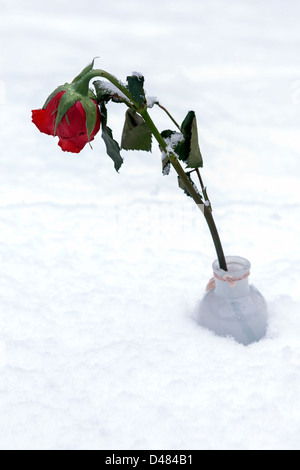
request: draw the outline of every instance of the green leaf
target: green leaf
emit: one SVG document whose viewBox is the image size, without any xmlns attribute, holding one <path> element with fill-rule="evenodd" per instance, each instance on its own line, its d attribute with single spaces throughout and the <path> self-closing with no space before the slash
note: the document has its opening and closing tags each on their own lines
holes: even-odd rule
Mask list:
<svg viewBox="0 0 300 470">
<path fill-rule="evenodd" d="M 63 117 L 75 103 L 81 99 L 81 95 L 78 94 L 78 93 L 66 91 L 62 96 L 59 102 L 55 123 L 54 135 L 56 134 L 56 130 L 58 125 L 62 119 Z"/>
<path fill-rule="evenodd" d="M 106 147 L 106 151 L 108 155 L 113 161 L 115 170 L 118 171 L 123 163 L 123 159 L 120 154 L 120 148 L 117 142 L 113 138 L 112 130 L 107 126 L 107 111 L 103 102 L 100 107 L 101 122 L 102 132 L 102 137 L 105 143 Z"/>
<path fill-rule="evenodd" d="M 95 88 L 97 99 L 98 102 L 104 101 L 108 102 L 110 98 L 110 94 L 107 88 L 106 86 L 105 88 L 105 82 L 100 80 L 97 80 L 93 82 L 93 84 Z"/>
<path fill-rule="evenodd" d="M 169 174 L 170 172 L 171 166 L 169 158 L 169 156 L 165 154 L 165 153 L 161 147 L 160 148 L 163 153 L 162 154 L 162 173 L 164 176 Z M 176 132 L 168 129 L 167 130 L 163 130 L 161 133 L 161 135 L 165 141 L 168 141 L 175 133 Z"/>
<path fill-rule="evenodd" d="M 93 82 L 95 89 L 97 97 L 97 101 L 99 102 L 103 101 L 107 103 L 110 100 L 117 103 L 124 103 L 124 98 L 118 96 L 118 92 L 117 88 L 115 94 L 109 87 L 107 83 L 107 82 L 101 80 L 97 80 Z"/>
<path fill-rule="evenodd" d="M 84 109 L 86 116 L 86 125 L 88 137 L 89 138 L 95 127 L 95 126 L 97 119 L 97 104 L 90 99 L 91 98 L 82 97 L 80 101 Z"/>
<path fill-rule="evenodd" d="M 88 93 L 88 97 L 93 100 L 97 101 L 97 97 L 93 90 L 91 89 L 89 89 Z"/>
<path fill-rule="evenodd" d="M 198 168 L 203 166 L 203 161 L 199 146 L 198 139 L 198 135 L 196 117 L 194 111 L 189 111 L 181 126 L 183 137 L 184 135 L 184 140 L 177 145 L 174 150 L 178 155 L 181 160 L 187 163 L 187 167 L 192 168 Z"/>
<path fill-rule="evenodd" d="M 93 69 L 95 59 L 94 57 L 93 61 L 82 70 L 79 75 L 78 75 L 73 79 L 72 83 L 79 81 L 89 72 Z"/>
<path fill-rule="evenodd" d="M 128 150 L 134 150 L 151 151 L 152 143 L 152 134 L 150 129 L 148 125 L 141 116 L 136 113 L 133 109 L 128 109 L 125 116 L 125 121 L 123 129 L 121 144 L 121 148 Z"/>
<path fill-rule="evenodd" d="M 198 138 L 198 134 L 196 118 L 195 116 L 192 122 L 191 130 L 190 151 L 187 166 L 190 168 L 196 168 L 203 167 L 203 161 L 201 153 L 199 146 Z"/>
<path fill-rule="evenodd" d="M 111 129 L 105 125 L 105 129 L 102 124 L 102 137 L 105 143 L 107 153 L 114 163 L 115 171 L 116 169 L 117 173 L 123 163 L 123 159 L 120 154 L 120 148 L 118 144 L 113 138 Z"/>
<path fill-rule="evenodd" d="M 133 99 L 137 102 L 139 107 L 140 107 L 144 104 L 145 100 L 144 81 L 144 77 L 141 75 L 133 75 L 127 77 L 127 81 L 128 85 L 127 87 Z"/>
<path fill-rule="evenodd" d="M 168 130 L 164 130 L 161 132 L 161 136 L 165 139 L 164 140 L 170 139 L 169 138 L 176 133 L 175 131 L 167 129 Z"/>
<path fill-rule="evenodd" d="M 59 93 L 63 91 L 67 91 L 70 89 L 70 85 L 67 83 L 65 83 L 65 84 L 58 87 L 49 95 L 43 106 L 43 109 L 45 109 L 49 103 L 54 97 L 55 96 Z"/>
</svg>

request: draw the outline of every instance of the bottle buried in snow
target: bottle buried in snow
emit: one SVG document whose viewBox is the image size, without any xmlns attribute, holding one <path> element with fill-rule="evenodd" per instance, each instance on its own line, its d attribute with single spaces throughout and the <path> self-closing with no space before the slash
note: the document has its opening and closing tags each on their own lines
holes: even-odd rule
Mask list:
<svg viewBox="0 0 300 470">
<path fill-rule="evenodd" d="M 214 276 L 208 284 L 206 293 L 200 304 L 197 314 L 197 320 L 200 325 L 206 327 L 220 336 L 226 336 L 233 337 L 236 341 L 245 345 L 258 341 L 265 336 L 267 328 L 267 306 L 263 297 L 255 287 L 249 284 L 250 263 L 247 259 L 236 256 L 228 256 L 226 259 L 228 271 L 225 271 L 219 268 L 218 259 L 212 264 Z"/>
</svg>

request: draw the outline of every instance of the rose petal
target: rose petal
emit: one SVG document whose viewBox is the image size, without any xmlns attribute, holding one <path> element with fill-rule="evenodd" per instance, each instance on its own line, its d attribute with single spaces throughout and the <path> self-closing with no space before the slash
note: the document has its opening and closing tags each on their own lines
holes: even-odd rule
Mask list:
<svg viewBox="0 0 300 470">
<path fill-rule="evenodd" d="M 62 91 L 57 94 L 48 104 L 46 108 L 35 110 L 32 111 L 32 122 L 36 125 L 40 132 L 50 135 L 54 135 L 55 123 L 56 115 L 59 104 L 61 97 L 66 91 Z"/>
<path fill-rule="evenodd" d="M 87 142 L 86 137 L 84 136 L 79 136 L 75 138 L 60 138 L 58 144 L 61 148 L 62 150 L 67 152 L 78 153 L 83 149 Z"/>
<path fill-rule="evenodd" d="M 97 111 L 97 117 L 95 126 L 89 139 L 88 137 L 86 126 L 86 114 L 81 102 L 77 101 L 67 112 L 63 117 L 57 126 L 55 135 L 59 137 L 58 145 L 65 151 L 75 153 L 79 153 L 89 141 L 92 141 L 100 128 L 100 112 L 96 101 L 92 100 L 95 104 Z M 50 135 L 54 135 L 56 117 L 60 99 L 65 92 L 66 91 L 61 91 L 54 96 L 47 105 L 45 109 L 33 110 L 32 113 L 32 121 L 41 132 Z"/>
</svg>

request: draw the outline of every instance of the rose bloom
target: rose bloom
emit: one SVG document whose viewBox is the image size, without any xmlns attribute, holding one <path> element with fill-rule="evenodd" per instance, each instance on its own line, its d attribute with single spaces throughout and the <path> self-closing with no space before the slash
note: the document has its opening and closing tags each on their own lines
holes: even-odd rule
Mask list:
<svg viewBox="0 0 300 470">
<path fill-rule="evenodd" d="M 88 135 L 86 125 L 86 113 L 80 101 L 77 101 L 67 112 L 57 126 L 55 133 L 55 121 L 60 100 L 65 91 L 60 91 L 52 98 L 45 108 L 32 111 L 32 122 L 36 125 L 40 132 L 53 136 L 55 135 L 59 137 L 58 145 L 65 151 L 75 153 L 79 153 L 87 143 L 93 140 L 100 128 L 100 114 L 98 106 L 95 100 L 91 100 L 94 102 L 97 109 L 97 116 L 95 126 L 89 138 Z"/>
</svg>

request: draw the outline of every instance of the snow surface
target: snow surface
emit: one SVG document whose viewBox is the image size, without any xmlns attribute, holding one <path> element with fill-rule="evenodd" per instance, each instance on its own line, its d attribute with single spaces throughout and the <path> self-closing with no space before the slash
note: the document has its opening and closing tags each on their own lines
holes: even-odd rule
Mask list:
<svg viewBox="0 0 300 470">
<path fill-rule="evenodd" d="M 54 0 L 1 0 L 0 33 L 0 127 L 1 131 L 0 214 L 1 293 L 0 334 L 0 449 L 300 449 L 300 299 L 299 206 L 300 99 L 299 30 L 300 3 L 296 0 L 214 0 L 116 1 L 112 4 L 101 0 L 74 1 Z M 246 348 L 228 338 L 219 338 L 194 323 L 194 309 L 210 276 L 215 252 L 201 213 L 177 187 L 176 175 L 161 176 L 161 158 L 156 146 L 152 153 L 128 152 L 119 174 L 115 173 L 100 136 L 78 156 L 63 153 L 53 138 L 40 134 L 31 122 L 31 109 L 40 108 L 54 87 L 73 79 L 96 55 L 96 65 L 125 81 L 129 71 L 143 69 L 146 92 L 157 96 L 180 123 L 191 108 L 196 112 L 204 164 L 203 175 L 226 254 L 244 256 L 252 262 L 251 280 L 266 298 L 270 312 L 267 338 Z M 123 124 L 123 105 L 110 104 L 109 123 L 119 139 Z M 161 130 L 173 126 L 162 111 L 154 107 L 150 113 Z"/>
</svg>

